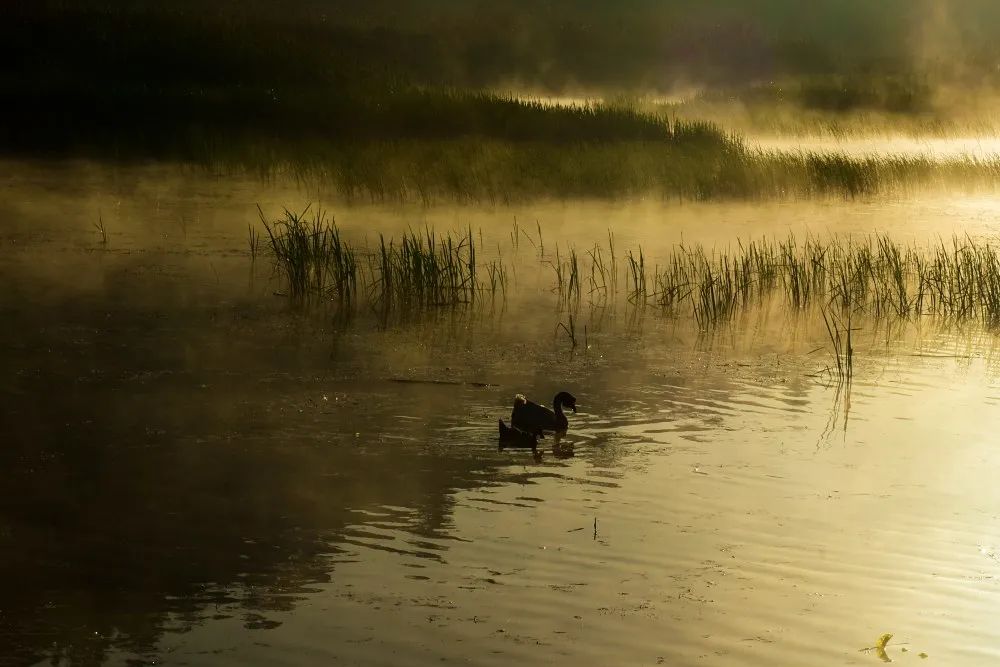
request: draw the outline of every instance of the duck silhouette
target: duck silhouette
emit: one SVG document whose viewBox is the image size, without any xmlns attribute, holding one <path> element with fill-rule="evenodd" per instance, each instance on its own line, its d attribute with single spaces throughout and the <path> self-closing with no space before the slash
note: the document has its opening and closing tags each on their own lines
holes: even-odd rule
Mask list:
<svg viewBox="0 0 1000 667">
<path fill-rule="evenodd" d="M 575 397 L 567 392 L 563 391 L 556 394 L 553 399 L 553 410 L 528 400 L 521 393 L 515 396 L 511 417 L 511 423 L 513 427 L 531 433 L 538 431 L 544 431 L 565 432 L 568 428 L 568 419 L 563 411 L 563 407 L 569 407 L 575 413 L 577 409 Z"/>
</svg>

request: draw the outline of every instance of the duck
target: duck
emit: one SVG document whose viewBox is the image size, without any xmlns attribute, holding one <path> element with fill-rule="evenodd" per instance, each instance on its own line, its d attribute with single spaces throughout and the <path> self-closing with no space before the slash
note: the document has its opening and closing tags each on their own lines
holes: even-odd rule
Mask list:
<svg viewBox="0 0 1000 667">
<path fill-rule="evenodd" d="M 499 450 L 503 450 L 506 447 L 519 448 L 529 448 L 537 452 L 537 443 L 539 437 L 544 437 L 540 428 L 533 431 L 526 431 L 512 426 L 508 426 L 502 419 L 498 419 L 499 435 Z"/>
<path fill-rule="evenodd" d="M 571 408 L 575 414 L 577 410 L 575 397 L 567 392 L 561 391 L 554 396 L 552 410 L 528 400 L 521 393 L 515 396 L 511 417 L 512 426 L 521 430 L 531 432 L 537 429 L 559 432 L 565 432 L 568 428 L 568 419 L 563 411 L 563 407 Z"/>
</svg>

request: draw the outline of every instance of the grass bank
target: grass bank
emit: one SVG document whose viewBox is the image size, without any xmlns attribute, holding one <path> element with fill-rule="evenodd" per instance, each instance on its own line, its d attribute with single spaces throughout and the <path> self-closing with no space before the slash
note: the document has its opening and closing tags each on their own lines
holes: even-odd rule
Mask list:
<svg viewBox="0 0 1000 667">
<path fill-rule="evenodd" d="M 8 65 L 0 75 L 0 153 L 21 157 L 79 157 L 117 161 L 167 160 L 271 176 L 279 173 L 326 182 L 348 198 L 388 201 L 500 203 L 537 198 L 654 196 L 696 199 L 807 196 L 864 196 L 937 184 L 994 188 L 1000 171 L 996 162 L 956 159 L 944 162 L 893 156 L 854 158 L 837 154 L 766 153 L 752 149 L 720 124 L 697 119 L 696 109 L 651 109 L 629 102 L 571 106 L 552 106 L 454 85 L 470 81 L 495 82 L 477 56 L 461 61 L 479 72 L 467 78 L 432 74 L 445 55 L 428 56 L 423 47 L 442 36 L 424 20 L 419 35 L 373 23 L 359 24 L 327 13 L 336 3 L 293 3 L 279 11 L 267 3 L 156 3 L 146 0 L 118 5 L 95 2 L 14 1 L 0 27 L 0 54 Z M 869 109 L 918 116 L 931 101 L 930 84 L 916 76 L 886 73 L 863 77 L 825 74 L 800 78 L 793 103 L 826 115 Z M 764 106 L 781 103 L 784 92 L 760 85 L 751 91 Z"/>
</svg>

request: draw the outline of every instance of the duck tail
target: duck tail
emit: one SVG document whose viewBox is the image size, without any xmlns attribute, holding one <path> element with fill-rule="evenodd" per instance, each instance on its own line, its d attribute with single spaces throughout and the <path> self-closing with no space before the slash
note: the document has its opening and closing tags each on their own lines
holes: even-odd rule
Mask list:
<svg viewBox="0 0 1000 667">
<path fill-rule="evenodd" d="M 504 440 L 510 430 L 508 426 L 504 423 L 502 419 L 498 419 L 499 441 L 498 449 L 501 451 L 504 449 Z"/>
</svg>

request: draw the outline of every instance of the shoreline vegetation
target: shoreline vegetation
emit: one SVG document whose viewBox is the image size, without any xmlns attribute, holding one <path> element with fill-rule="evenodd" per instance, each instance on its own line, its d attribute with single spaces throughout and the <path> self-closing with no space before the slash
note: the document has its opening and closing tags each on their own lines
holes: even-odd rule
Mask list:
<svg viewBox="0 0 1000 667">
<path fill-rule="evenodd" d="M 0 54 L 10 65 L 0 77 L 0 154 L 13 158 L 82 158 L 121 163 L 156 160 L 273 177 L 279 175 L 331 184 L 345 199 L 430 203 L 452 201 L 497 204 L 542 198 L 657 196 L 698 200 L 830 196 L 852 198 L 944 185 L 991 190 L 1000 185 L 1000 157 L 855 156 L 836 152 L 785 152 L 759 150 L 731 129 L 759 126 L 813 128 L 835 135 L 877 116 L 882 126 L 941 128 L 936 81 L 945 75 L 940 65 L 918 74 L 909 63 L 872 54 L 870 61 L 835 63 L 817 53 L 837 52 L 821 34 L 808 44 L 784 45 L 782 60 L 770 64 L 781 76 L 768 84 L 739 57 L 720 65 L 695 52 L 671 56 L 717 86 L 685 103 L 659 104 L 610 93 L 607 102 L 559 106 L 496 92 L 498 82 L 540 75 L 530 54 L 497 56 L 510 47 L 493 39 L 494 57 L 480 48 L 487 36 L 472 32 L 440 48 L 444 27 L 411 17 L 350 12 L 334 0 L 324 3 L 301 1 L 278 13 L 266 3 L 171 3 L 170 8 L 142 0 L 116 6 L 94 1 L 14 0 L 0 29 Z M 641 49 L 618 69 L 625 83 L 638 89 L 661 55 L 597 32 L 588 33 L 589 42 L 568 41 L 558 53 L 562 75 L 583 85 L 601 86 L 609 65 L 587 50 Z M 652 3 L 621 19 L 633 27 L 660 26 L 648 34 L 636 32 L 639 42 L 662 29 L 680 39 L 685 12 L 695 12 L 695 2 L 660 10 Z M 524 11 L 524 34 L 564 41 L 577 28 L 550 24 L 560 12 Z M 439 0 L 449 29 L 477 24 L 458 5 Z M 745 123 L 731 109 L 743 108 Z M 799 72 L 806 60 L 816 66 Z"/>
</svg>

